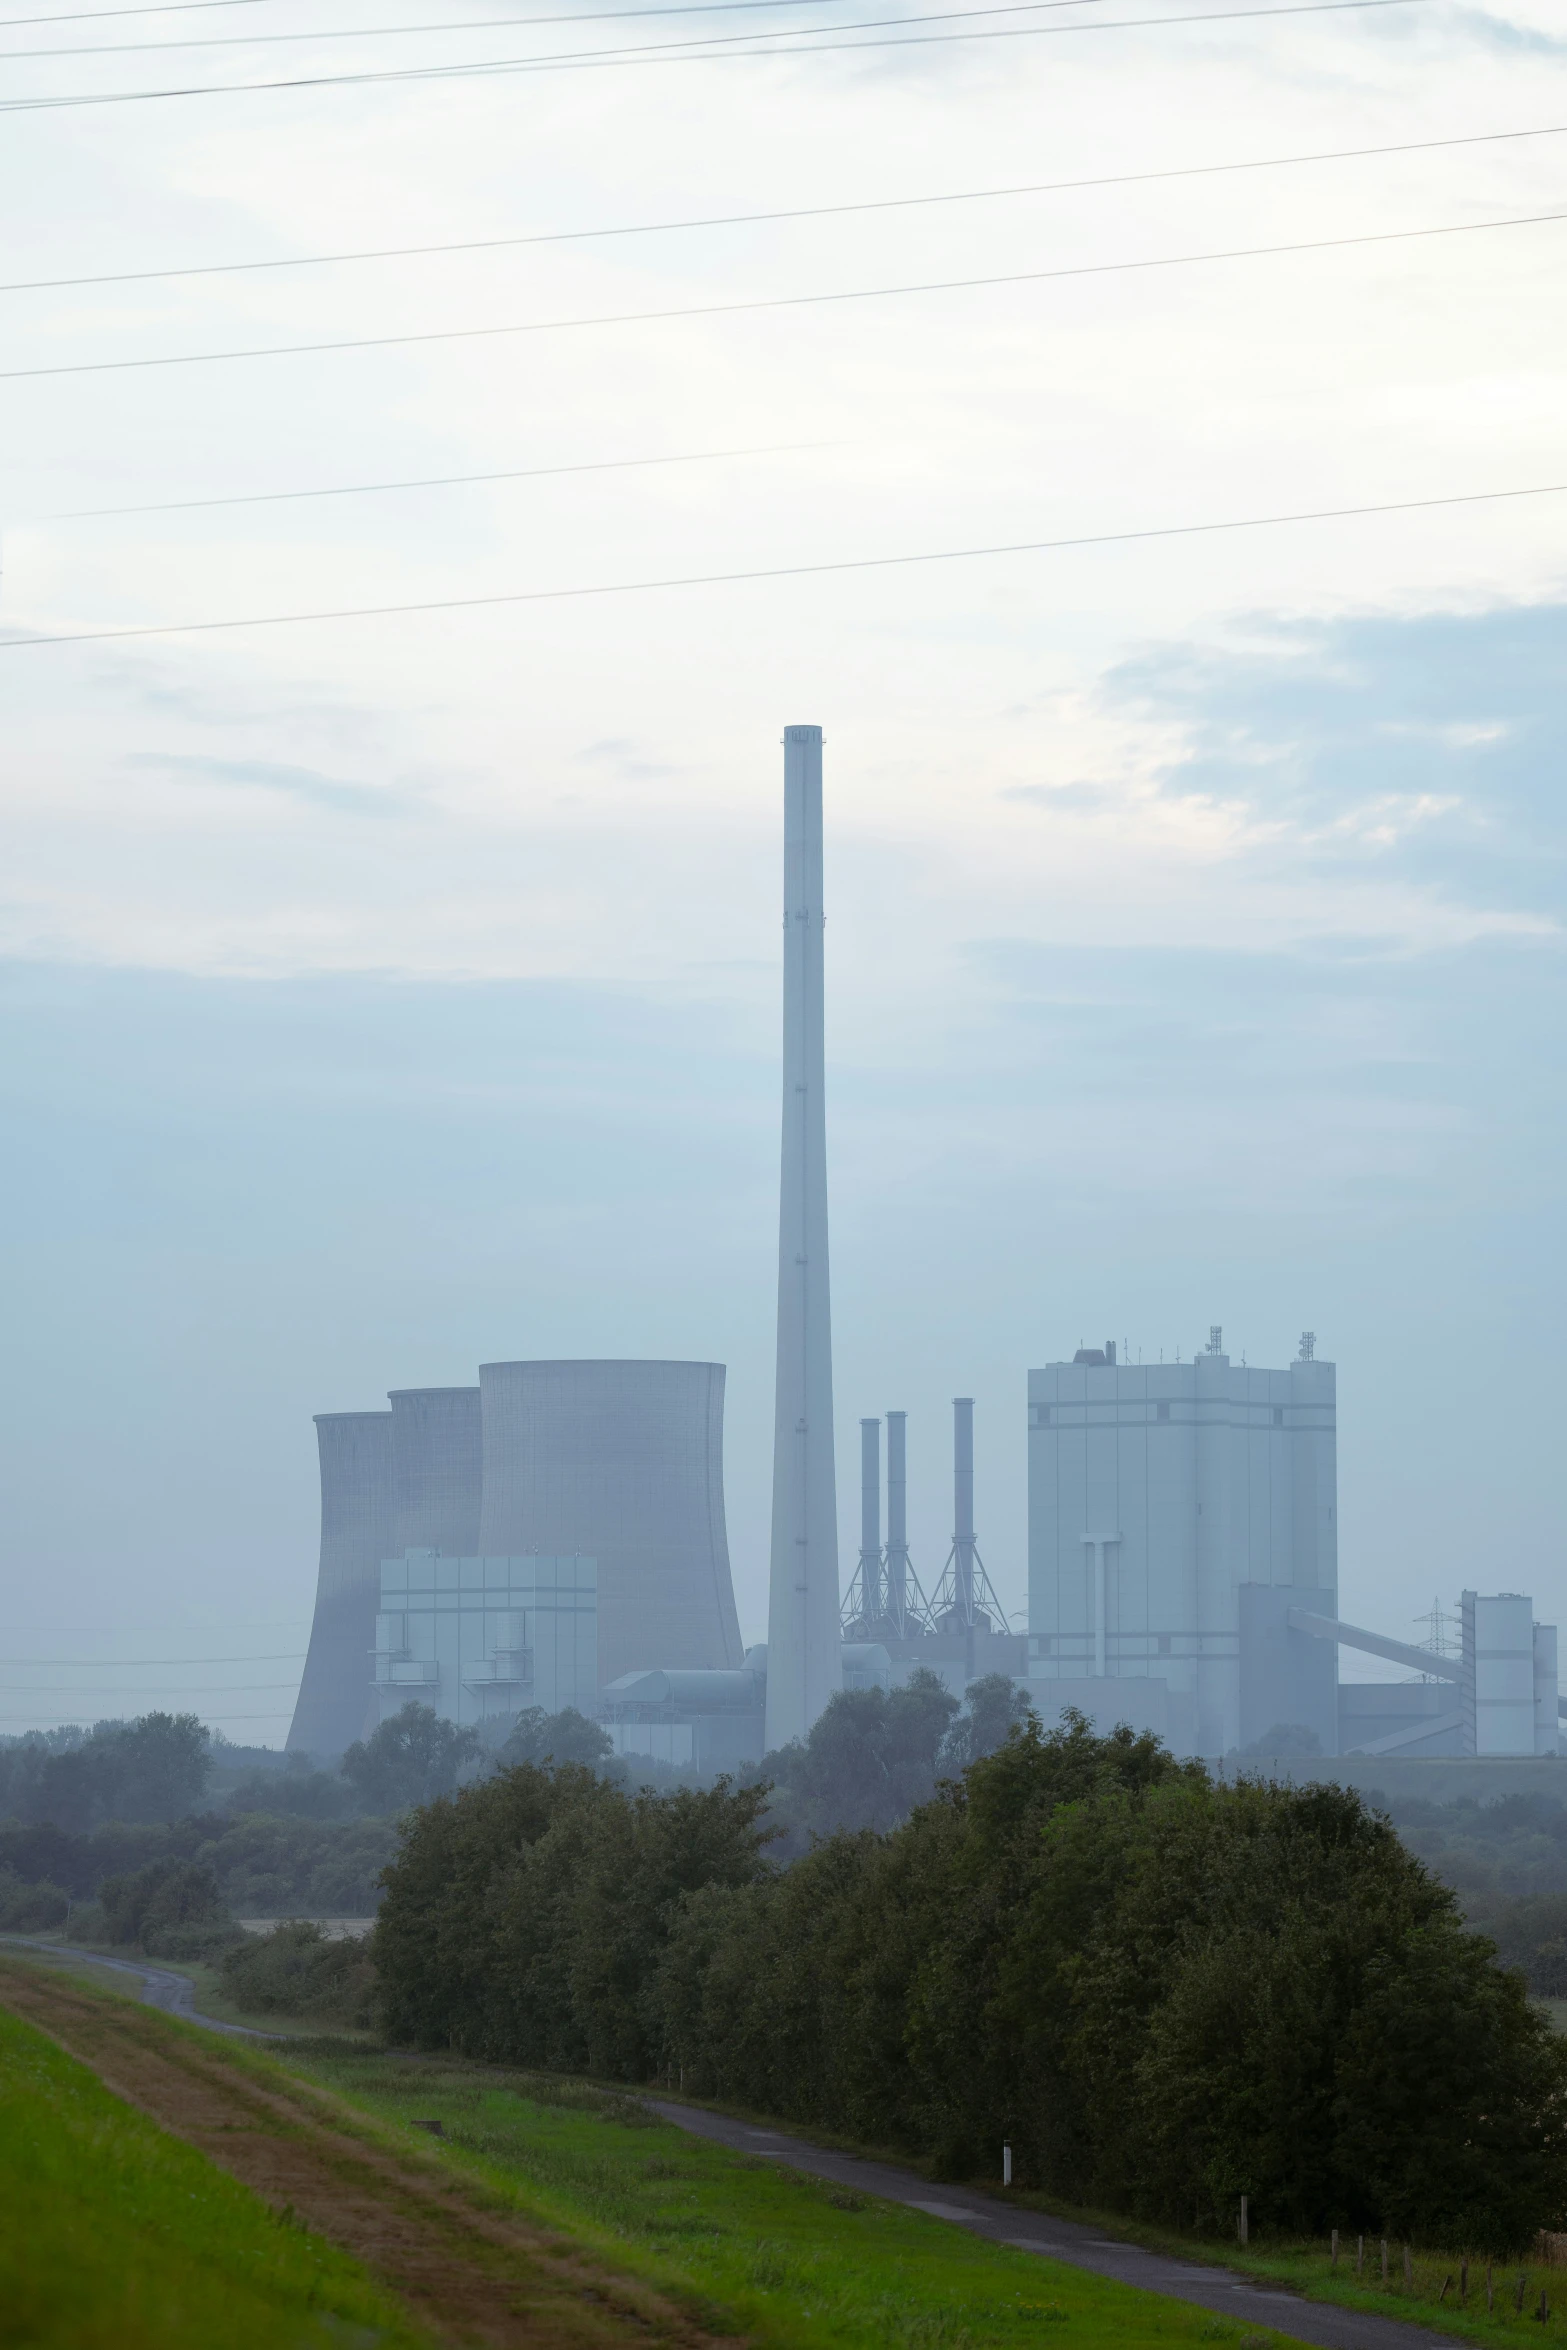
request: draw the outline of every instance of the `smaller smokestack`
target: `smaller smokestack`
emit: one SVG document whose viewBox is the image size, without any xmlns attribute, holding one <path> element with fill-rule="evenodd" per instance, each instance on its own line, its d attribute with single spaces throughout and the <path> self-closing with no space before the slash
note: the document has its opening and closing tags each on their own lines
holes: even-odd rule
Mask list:
<svg viewBox="0 0 1567 2350">
<path fill-rule="evenodd" d="M 888 1612 L 901 1634 L 904 1626 L 907 1606 L 909 1571 L 906 1518 L 906 1414 L 902 1411 L 887 1411 L 887 1525 L 886 1568 Z"/>
<path fill-rule="evenodd" d="M 862 1518 L 859 1564 L 864 1584 L 867 1610 L 871 1610 L 871 1596 L 874 1591 L 879 1596 L 881 1562 L 880 1512 L 880 1420 L 875 1418 L 861 1418 Z"/>
<path fill-rule="evenodd" d="M 973 1398 L 958 1398 L 954 1400 L 954 1564 L 956 1572 L 956 1596 L 964 1624 L 972 1622 L 975 1543 L 973 1485 Z"/>
</svg>

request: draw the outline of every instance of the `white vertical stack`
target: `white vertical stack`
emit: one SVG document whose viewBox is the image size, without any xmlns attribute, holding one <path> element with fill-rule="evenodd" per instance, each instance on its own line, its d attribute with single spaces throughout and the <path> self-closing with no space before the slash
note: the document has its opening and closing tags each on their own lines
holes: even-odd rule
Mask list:
<svg viewBox="0 0 1567 2350">
<path fill-rule="evenodd" d="M 833 1418 L 825 1141 L 822 766 L 822 731 L 811 725 L 785 728 L 785 848 L 783 1090 L 775 1437 L 770 1583 L 766 1741 L 770 1750 L 806 1735 L 842 1682 Z"/>
</svg>

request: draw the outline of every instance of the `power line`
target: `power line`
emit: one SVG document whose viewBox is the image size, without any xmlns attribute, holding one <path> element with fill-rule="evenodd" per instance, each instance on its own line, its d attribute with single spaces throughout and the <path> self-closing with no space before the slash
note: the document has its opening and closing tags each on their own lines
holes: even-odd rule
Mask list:
<svg viewBox="0 0 1567 2350">
<path fill-rule="evenodd" d="M 264 260 L 0 283 L 0 294 L 143 282 L 347 264 L 752 225 L 1006 199 L 1389 156 L 1563 135 L 1567 125 L 1512 130 L 1047 182 L 686 219 Z"/>
<path fill-rule="evenodd" d="M 0 52 L 0 62 L 115 55 L 154 55 L 169 51 L 309 42 L 361 40 L 507 28 L 739 13 L 804 5 L 831 5 L 833 0 L 666 0 L 664 5 L 617 9 L 592 9 L 559 14 L 459 20 L 443 23 L 282 32 L 147 42 L 80 45 L 62 48 Z M 1007 15 L 1103 4 L 1103 0 L 1004 0 L 1001 5 L 948 12 L 951 17 Z M 862 20 L 863 27 L 944 20 L 933 18 L 877 18 Z M 836 27 L 801 27 L 801 32 L 862 29 L 852 22 Z M 753 36 L 715 36 L 716 40 L 779 37 L 776 31 Z"/>
<path fill-rule="evenodd" d="M 227 1720 L 235 1722 L 270 1722 L 290 1719 L 292 1709 L 281 1709 L 265 1713 L 234 1715 L 219 1707 L 208 1708 L 213 1713 L 223 1713 Z M 58 1726 L 53 1724 L 39 1724 L 29 1716 L 0 1716 L 6 1722 L 36 1728 L 48 1728 Z"/>
<path fill-rule="evenodd" d="M 95 1690 L 68 1683 L 55 1687 L 26 1680 L 0 1680 L 0 1691 L 7 1697 L 93 1697 L 140 1697 L 144 1699 L 171 1697 L 269 1697 L 273 1690 L 296 1690 L 299 1680 L 245 1680 L 229 1690 L 218 1690 L 203 1684 L 200 1690 Z"/>
<path fill-rule="evenodd" d="M 291 1647 L 275 1657 L 98 1657 L 5 1657 L 5 1664 L 73 1664 L 87 1668 L 96 1662 L 107 1673 L 127 1673 L 140 1670 L 145 1666 L 163 1666 L 167 1664 L 296 1664 L 303 1659 L 303 1647 Z M 279 1691 L 283 1684 L 278 1680 L 269 1685 Z"/>
<path fill-rule="evenodd" d="M 961 561 L 1177 539 L 1195 536 L 1496 503 L 1567 494 L 1567 482 L 1502 490 L 1458 494 L 1029 541 L 600 584 L 580 587 L 510 592 L 392 604 L 245 616 L 233 619 L 139 625 L 0 639 L 0 653 L 45 646 L 199 634 L 366 618 L 395 617 L 852 573 Z"/>
<path fill-rule="evenodd" d="M 27 26 L 145 16 L 149 14 L 184 13 L 217 8 L 261 4 L 261 0 L 165 0 L 163 5 L 72 12 L 61 14 L 0 19 L 0 31 Z"/>
<path fill-rule="evenodd" d="M 519 73 L 582 70 L 609 65 L 709 62 L 836 53 L 905 46 L 1027 38 L 1347 12 L 1429 4 L 1429 0 L 1288 0 L 1288 5 L 1221 9 L 1121 20 L 1104 19 L 1066 24 L 992 27 L 976 30 L 845 41 L 823 37 L 823 28 L 800 28 L 799 46 L 707 48 L 704 56 L 692 56 L 693 44 L 679 43 L 442 65 L 291 77 L 259 82 L 181 86 L 152 90 L 83 93 L 0 101 L 1 113 L 126 104 L 210 95 L 227 96 L 345 87 L 477 78 Z"/>
<path fill-rule="evenodd" d="M 296 501 L 547 478 L 799 452 L 841 445 L 835 442 L 810 442 L 583 463 L 579 464 L 291 490 L 72 511 L 31 518 L 40 523 L 204 510 Z"/>
<path fill-rule="evenodd" d="M 1542 214 L 1244 248 L 1237 248 L 936 281 L 922 281 L 640 311 L 293 344 L 74 363 L 0 371 L 1 382 L 371 350 L 758 313 L 973 290 L 1371 246 L 1555 223 L 1567 220 L 1567 210 Z"/>
</svg>

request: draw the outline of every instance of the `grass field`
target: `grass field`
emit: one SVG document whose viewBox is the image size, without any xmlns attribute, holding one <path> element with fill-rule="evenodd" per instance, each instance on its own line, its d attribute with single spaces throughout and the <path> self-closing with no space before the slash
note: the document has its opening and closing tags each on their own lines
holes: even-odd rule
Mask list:
<svg viewBox="0 0 1567 2350">
<path fill-rule="evenodd" d="M 655 2120 L 629 2097 L 583 2083 L 484 2069 L 456 2060 L 351 2052 L 320 2042 L 286 2051 L 284 2060 L 378 2116 L 410 2125 L 439 2121 L 452 2161 L 525 2197 L 531 2210 L 701 2289 L 738 2330 L 821 2350 L 1012 2350 L 1013 2345 L 1184 2349 L 1225 2342 L 1262 2350 L 1278 2337 L 1224 2322 L 1205 2312 L 980 2239 L 937 2219 L 828 2185 L 770 2160 L 734 2154 Z"/>
<path fill-rule="evenodd" d="M 346 2255 L 290 2222 L 281 2224 L 261 2199 L 102 2087 L 92 2073 L 25 2021 L 0 2008 L 0 2341 L 33 2350 L 279 2350 L 427 2344 L 430 2338 Z"/>
</svg>

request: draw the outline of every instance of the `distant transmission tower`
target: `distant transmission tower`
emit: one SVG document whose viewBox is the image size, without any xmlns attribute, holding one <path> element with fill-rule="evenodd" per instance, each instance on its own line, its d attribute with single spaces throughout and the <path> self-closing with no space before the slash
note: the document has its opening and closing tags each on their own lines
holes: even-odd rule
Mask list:
<svg viewBox="0 0 1567 2350">
<path fill-rule="evenodd" d="M 1420 1645 L 1441 1658 L 1459 1653 L 1461 1645 L 1461 1618 L 1443 1613 L 1439 1599 L 1434 1597 L 1431 1608 L 1413 1620 L 1424 1628 L 1426 1635 Z M 1429 1681 L 1436 1676 L 1424 1675 L 1421 1679 Z"/>
</svg>

